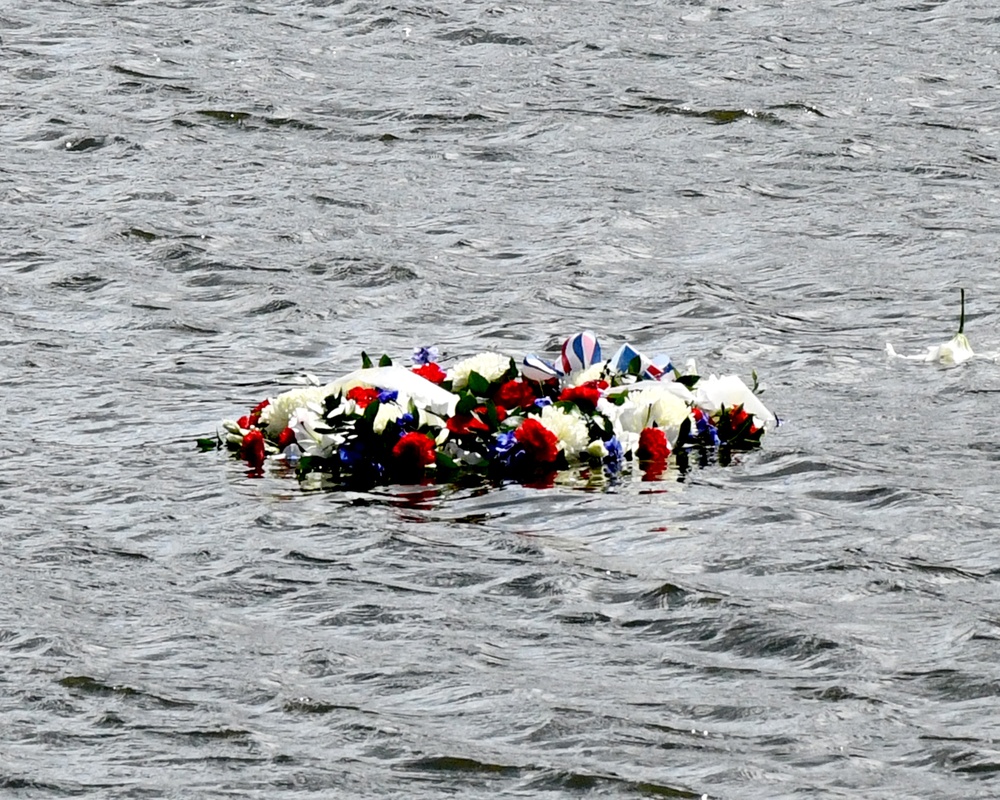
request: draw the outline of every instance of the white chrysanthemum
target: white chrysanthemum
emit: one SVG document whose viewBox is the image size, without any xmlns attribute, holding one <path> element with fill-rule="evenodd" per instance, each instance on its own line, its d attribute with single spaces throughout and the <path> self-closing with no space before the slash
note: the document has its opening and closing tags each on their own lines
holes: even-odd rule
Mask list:
<svg viewBox="0 0 1000 800">
<path fill-rule="evenodd" d="M 466 359 L 454 365 L 448 373 L 449 377 L 452 381 L 453 389 L 458 390 L 467 386 L 469 375 L 474 371 L 490 382 L 497 380 L 510 368 L 510 357 L 496 353 L 486 352 Z"/>
<path fill-rule="evenodd" d="M 573 373 L 569 382 L 569 386 L 579 386 L 587 382 L 601 379 L 605 369 L 608 365 L 608 361 L 600 361 L 587 368 L 578 372 Z"/>
<path fill-rule="evenodd" d="M 289 390 L 271 399 L 269 405 L 262 410 L 259 423 L 266 428 L 269 436 L 276 437 L 288 426 L 289 419 L 296 409 L 312 407 L 316 412 L 320 414 L 326 396 L 330 393 L 328 387 L 309 386 Z"/>
<path fill-rule="evenodd" d="M 554 405 L 550 405 L 543 408 L 540 417 L 541 424 L 556 436 L 564 453 L 568 459 L 577 459 L 580 453 L 586 451 L 590 443 L 590 439 L 586 422 L 576 411 L 568 412 Z"/>
<path fill-rule="evenodd" d="M 616 405 L 604 400 L 599 402 L 598 409 L 612 420 L 617 430 L 635 433 L 640 433 L 643 429 L 655 425 L 664 428 L 678 428 L 689 415 L 690 409 L 686 403 L 670 391 L 659 388 L 649 388 L 629 392 L 623 405 Z"/>
</svg>

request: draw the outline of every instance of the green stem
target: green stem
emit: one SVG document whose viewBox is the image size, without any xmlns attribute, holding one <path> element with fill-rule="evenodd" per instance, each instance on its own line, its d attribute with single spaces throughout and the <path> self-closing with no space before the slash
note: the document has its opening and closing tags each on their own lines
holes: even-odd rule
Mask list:
<svg viewBox="0 0 1000 800">
<path fill-rule="evenodd" d="M 961 303 L 960 324 L 958 334 L 964 334 L 965 314 L 965 292 L 964 288 L 960 288 L 961 296 Z"/>
</svg>

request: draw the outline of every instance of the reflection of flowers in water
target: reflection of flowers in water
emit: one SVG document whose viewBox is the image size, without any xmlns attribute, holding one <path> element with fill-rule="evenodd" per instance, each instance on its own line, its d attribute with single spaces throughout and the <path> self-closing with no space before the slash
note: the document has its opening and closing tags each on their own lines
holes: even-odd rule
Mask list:
<svg viewBox="0 0 1000 800">
<path fill-rule="evenodd" d="M 317 473 L 337 486 L 477 479 L 520 481 L 526 485 L 549 486 L 556 471 L 579 467 L 581 476 L 614 475 L 637 464 L 646 480 L 662 479 L 677 451 L 681 470 L 689 450 L 748 449 L 758 445 L 765 430 L 776 423 L 775 417 L 737 376 L 678 376 L 664 356 L 653 362 L 630 348 L 612 362 L 593 360 L 600 351 L 588 333 L 576 338 L 562 363 L 575 371 L 565 376 L 555 365 L 531 355 L 521 371 L 509 357 L 487 352 L 464 360 L 447 371 L 438 366 L 433 348 L 415 349 L 410 369 L 393 365 L 384 355 L 376 368 L 365 356 L 365 366 L 325 386 L 299 387 L 263 401 L 236 422 L 225 422 L 226 444 L 258 473 L 270 457 L 281 457 L 303 477 Z"/>
</svg>

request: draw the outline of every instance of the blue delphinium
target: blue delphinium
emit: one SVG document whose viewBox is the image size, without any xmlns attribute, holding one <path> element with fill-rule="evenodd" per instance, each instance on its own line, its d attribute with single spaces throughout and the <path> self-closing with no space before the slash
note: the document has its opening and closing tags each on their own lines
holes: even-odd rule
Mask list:
<svg viewBox="0 0 1000 800">
<path fill-rule="evenodd" d="M 623 457 L 623 448 L 617 436 L 612 436 L 609 440 L 604 443 L 608 453 L 604 460 L 606 470 L 612 475 L 617 474 L 620 470 Z"/>
<path fill-rule="evenodd" d="M 384 465 L 374 457 L 371 446 L 358 438 L 352 438 L 339 447 L 337 453 L 342 472 L 350 482 L 365 485 L 380 483 L 387 473 Z"/>
<path fill-rule="evenodd" d="M 415 422 L 415 418 L 413 414 L 408 411 L 397 418 L 396 423 L 399 427 L 401 431 L 405 431 Z"/>
<path fill-rule="evenodd" d="M 712 424 L 707 414 L 703 413 L 695 414 L 698 435 L 706 445 L 713 447 L 719 447 L 721 442 L 715 425 Z"/>
<path fill-rule="evenodd" d="M 523 448 L 519 446 L 516 436 L 513 431 L 497 433 L 489 447 L 491 459 L 493 463 L 500 466 L 507 472 L 512 471 L 525 454 Z"/>
<path fill-rule="evenodd" d="M 394 390 L 380 390 L 378 397 L 378 401 L 381 403 L 391 402 L 396 400 L 398 396 L 398 391 Z"/>
<path fill-rule="evenodd" d="M 366 448 L 364 444 L 360 439 L 354 438 L 347 441 L 339 447 L 337 452 L 339 461 L 344 468 L 351 470 L 363 464 L 366 460 Z"/>
<path fill-rule="evenodd" d="M 437 347 L 419 347 L 415 348 L 411 356 L 411 360 L 414 365 L 420 366 L 437 361 L 439 357 L 439 352 Z"/>
</svg>

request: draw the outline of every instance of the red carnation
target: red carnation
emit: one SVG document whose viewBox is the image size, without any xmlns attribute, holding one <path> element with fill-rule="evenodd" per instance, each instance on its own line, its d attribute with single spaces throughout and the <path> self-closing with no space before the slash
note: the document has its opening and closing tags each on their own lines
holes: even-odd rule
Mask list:
<svg viewBox="0 0 1000 800">
<path fill-rule="evenodd" d="M 535 391 L 531 385 L 519 380 L 510 380 L 501 385 L 493 395 L 492 400 L 498 409 L 502 408 L 508 411 L 531 406 L 537 397 Z"/>
<path fill-rule="evenodd" d="M 264 436 L 260 430 L 255 429 L 249 431 L 243 438 L 242 444 L 240 450 L 240 456 L 246 461 L 249 466 L 255 470 L 259 470 L 262 466 L 266 458 Z"/>
<path fill-rule="evenodd" d="M 640 461 L 665 462 L 670 454 L 670 448 L 663 430 L 659 428 L 651 428 L 647 427 L 640 433 L 639 442 L 636 454 Z"/>
<path fill-rule="evenodd" d="M 446 378 L 446 374 L 436 362 L 430 362 L 421 366 L 412 368 L 412 372 L 435 384 L 441 384 Z"/>
<path fill-rule="evenodd" d="M 588 411 L 592 411 L 596 409 L 597 403 L 600 398 L 600 391 L 596 381 L 591 381 L 579 386 L 564 389 L 558 398 L 559 401 L 564 401 L 573 402 L 583 410 Z"/>
<path fill-rule="evenodd" d="M 237 421 L 237 425 L 242 429 L 248 429 L 254 426 L 256 420 L 252 420 L 250 416 L 245 416 L 240 417 Z"/>
<path fill-rule="evenodd" d="M 348 400 L 353 400 L 359 409 L 363 409 L 372 402 L 378 399 L 380 393 L 378 389 L 356 386 L 348 391 L 346 396 Z"/>
<path fill-rule="evenodd" d="M 529 417 L 523 421 L 514 433 L 516 439 L 522 446 L 531 459 L 539 465 L 550 465 L 555 462 L 558 457 L 558 438 L 550 431 L 534 418 Z"/>
<path fill-rule="evenodd" d="M 279 434 L 277 441 L 277 445 L 279 449 L 283 450 L 290 445 L 296 443 L 296 438 L 294 432 L 291 428 L 287 427 Z"/>
<path fill-rule="evenodd" d="M 436 458 L 434 441 L 424 434 L 417 432 L 410 432 L 402 436 L 392 449 L 395 471 L 401 480 L 419 480 L 423 475 L 425 467 L 435 463 Z"/>
<path fill-rule="evenodd" d="M 471 414 L 457 414 L 449 418 L 446 423 L 446 427 L 450 432 L 461 435 L 478 432 L 487 432 L 490 430 L 489 425 L 482 420 L 476 413 Z"/>
</svg>

